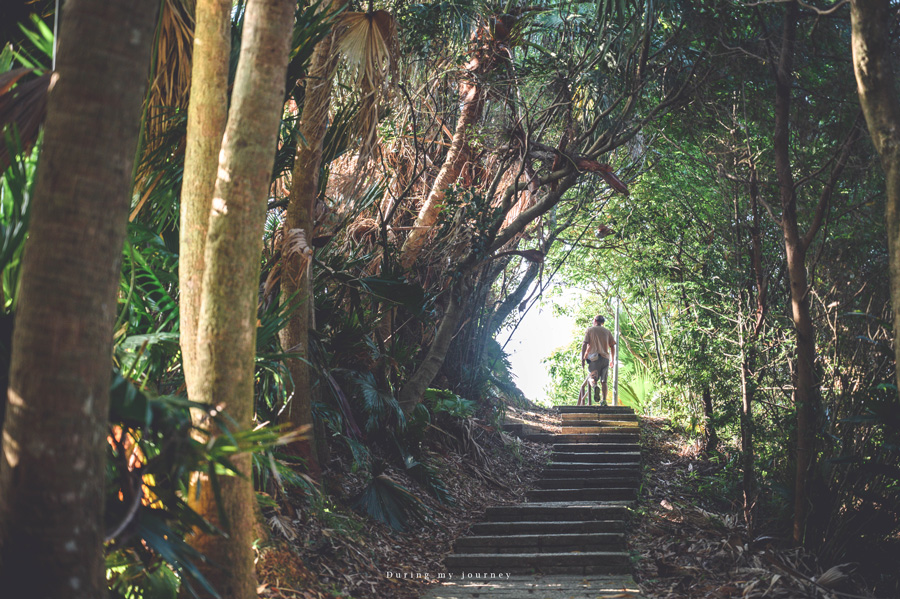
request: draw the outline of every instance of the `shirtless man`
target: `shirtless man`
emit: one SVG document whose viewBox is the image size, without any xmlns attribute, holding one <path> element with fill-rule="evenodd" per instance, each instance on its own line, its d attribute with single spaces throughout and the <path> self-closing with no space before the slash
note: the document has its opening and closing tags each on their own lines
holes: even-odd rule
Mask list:
<svg viewBox="0 0 900 599">
<path fill-rule="evenodd" d="M 606 405 L 607 387 L 607 378 L 609 365 L 615 354 L 616 344 L 611 332 L 601 325 L 606 321 L 603 316 L 598 315 L 594 319 L 593 326 L 588 328 L 585 333 L 585 337 L 581 349 L 581 361 L 583 369 L 587 361 L 590 375 L 588 380 L 591 388 L 588 394 L 588 405 L 591 405 L 591 396 L 593 395 L 597 402 Z M 597 384 L 599 380 L 602 390 L 602 401 L 597 395 L 598 391 Z"/>
</svg>

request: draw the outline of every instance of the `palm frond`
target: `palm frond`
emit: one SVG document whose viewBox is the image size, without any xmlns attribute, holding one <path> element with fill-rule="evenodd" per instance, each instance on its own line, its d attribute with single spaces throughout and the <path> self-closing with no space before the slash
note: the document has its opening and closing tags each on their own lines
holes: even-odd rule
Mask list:
<svg viewBox="0 0 900 599">
<path fill-rule="evenodd" d="M 359 495 L 354 503 L 356 509 L 379 521 L 384 523 L 399 531 L 404 531 L 411 521 L 423 521 L 426 517 L 427 506 L 407 488 L 383 473 L 375 476 Z"/>
<path fill-rule="evenodd" d="M 187 105 L 191 81 L 192 51 L 194 32 L 193 16 L 181 0 L 164 0 L 158 34 L 154 71 L 155 75 L 151 85 L 148 100 L 149 115 L 148 122 L 148 139 L 147 150 L 156 149 L 154 141 L 164 133 L 168 121 L 157 118 L 162 114 L 171 114 L 174 109 L 185 109 Z"/>
<path fill-rule="evenodd" d="M 9 310 L 15 309 L 19 278 L 19 266 L 30 219 L 31 199 L 33 191 L 36 160 L 25 157 L 21 149 L 21 141 L 14 135 L 8 132 L 5 136 L 3 147 L 8 149 L 8 155 L 15 157 L 0 178 L 0 191 L 2 198 L 0 205 L 0 275 L 2 279 L 0 310 L 5 312 L 9 303 Z"/>
<path fill-rule="evenodd" d="M 338 20 L 339 41 L 338 49 L 345 59 L 347 69 L 352 81 L 352 89 L 359 97 L 359 108 L 356 121 L 356 130 L 360 136 L 360 155 L 363 163 L 373 152 L 376 136 L 376 129 L 379 119 L 378 108 L 387 96 L 389 75 L 393 74 L 396 80 L 397 58 L 399 54 L 395 20 L 390 13 L 381 10 L 367 13 L 353 12 L 343 13 Z"/>
<path fill-rule="evenodd" d="M 30 73 L 33 69 L 17 68 L 0 75 L 0 132 L 12 127 L 19 139 L 18 148 L 20 152 L 28 151 L 38 139 L 39 130 L 45 114 L 47 97 L 51 75 L 47 73 L 36 78 L 20 82 L 18 81 Z M 10 165 L 12 155 L 7 144 L 0 144 L 0 171 L 4 170 Z"/>
</svg>

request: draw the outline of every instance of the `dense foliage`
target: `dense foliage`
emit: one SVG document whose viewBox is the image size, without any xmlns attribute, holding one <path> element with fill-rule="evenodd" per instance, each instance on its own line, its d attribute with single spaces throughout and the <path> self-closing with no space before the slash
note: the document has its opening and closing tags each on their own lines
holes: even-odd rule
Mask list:
<svg viewBox="0 0 900 599">
<path fill-rule="evenodd" d="M 753 531 L 788 535 L 799 491 L 810 508 L 797 539 L 833 561 L 876 547 L 895 550 L 900 523 L 900 433 L 881 175 L 859 111 L 851 65 L 849 11 L 820 12 L 792 2 L 754 5 L 609 0 L 541 5 L 453 2 L 357 6 L 343 1 L 301 3 L 297 10 L 261 253 L 243 258 L 260 269 L 253 405 L 258 431 L 238 431 L 218 406 L 198 405 L 187 398 L 181 321 L 180 235 L 194 3 L 164 0 L 122 266 L 115 330 L 107 492 L 107 555 L 111 587 L 125 597 L 173 595 L 180 579 L 209 584 L 192 564 L 198 556 L 181 540 L 193 526 L 215 532 L 186 502 L 192 472 L 233 475 L 230 457 L 252 450 L 256 487 L 265 510 L 287 492 L 324 502 L 317 485 L 322 469 L 367 471 L 369 482 L 352 501 L 357 509 L 400 530 L 426 515 L 417 496 L 385 474 L 394 467 L 444 502 L 453 501 L 421 444 L 434 429 L 466 441 L 474 421 L 497 427 L 506 402 L 523 402 L 495 336 L 542 292 L 579 301 L 559 308 L 586 325 L 596 313 L 620 316 L 619 398 L 642 413 L 669 416 L 705 440 L 707 451 L 727 464 L 721 472 Z M 19 106 L 6 121 L 0 213 L 0 360 L 8 364 L 21 257 L 41 143 L 37 132 L 22 127 L 44 108 L 30 95 L 53 52 L 52 16 L 25 21 L 0 54 L 1 106 Z M 806 301 L 814 330 L 812 424 L 798 417 L 798 346 L 798 306 Z M 549 359 L 555 403 L 572 402 L 582 383 L 577 339 Z M 785 237 L 791 221 L 802 230 L 808 287 L 796 298 Z M 795 452 L 808 426 L 815 438 L 809 486 L 799 487 Z M 234 83 L 247 3 L 232 10 L 229 92 Z M 316 451 L 304 454 L 284 432 L 305 408 L 313 425 L 302 433 Z M 302 186 L 312 187 L 305 229 L 287 225 Z M 212 413 L 220 431 L 201 442 L 190 407 Z M 791 52 L 788 122 L 777 109 L 785 77 L 776 66 Z M 284 331 L 297 322 L 309 338 L 290 348 Z M 304 153 L 318 151 L 315 173 L 296 168 Z M 318 141 L 309 132 L 311 117 L 327 124 Z M 794 178 L 786 203 L 783 155 Z M 796 19 L 796 43 L 787 43 L 790 20 Z"/>
</svg>

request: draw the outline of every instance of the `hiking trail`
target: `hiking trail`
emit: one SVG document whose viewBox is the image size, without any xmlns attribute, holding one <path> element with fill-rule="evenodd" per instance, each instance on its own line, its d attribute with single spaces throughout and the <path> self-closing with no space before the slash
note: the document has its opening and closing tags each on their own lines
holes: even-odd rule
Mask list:
<svg viewBox="0 0 900 599">
<path fill-rule="evenodd" d="M 423 595 L 423 599 L 517 598 L 640 597 L 639 589 L 631 575 L 632 566 L 625 540 L 625 528 L 637 496 L 641 473 L 638 421 L 631 407 L 561 406 L 557 408 L 561 433 L 538 432 L 526 423 L 507 424 L 507 431 L 531 441 L 552 443 L 553 452 L 534 489 L 527 492 L 525 503 L 487 508 L 483 521 L 472 525 L 470 535 L 457 539 L 453 553 L 444 560 L 445 571 L 452 577 Z"/>
</svg>

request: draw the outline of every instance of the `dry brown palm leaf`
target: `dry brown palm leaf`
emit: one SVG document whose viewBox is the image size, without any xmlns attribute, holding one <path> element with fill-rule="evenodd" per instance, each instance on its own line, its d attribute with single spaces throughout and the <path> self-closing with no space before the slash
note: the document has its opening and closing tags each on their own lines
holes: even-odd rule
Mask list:
<svg viewBox="0 0 900 599">
<path fill-rule="evenodd" d="M 0 131 L 6 130 L 9 125 L 15 124 L 18 136 L 23 150 L 31 149 L 36 140 L 45 114 L 47 98 L 51 77 L 50 72 L 20 84 L 18 81 L 33 70 L 25 68 L 17 68 L 0 75 Z M 0 171 L 5 170 L 11 161 L 6 144 L 0 138 Z"/>
<path fill-rule="evenodd" d="M 395 20 L 388 11 L 379 10 L 372 12 L 348 12 L 339 16 L 337 26 L 338 50 L 344 56 L 346 68 L 352 81 L 352 89 L 358 95 L 360 104 L 356 122 L 356 130 L 360 136 L 360 164 L 365 164 L 373 153 L 376 137 L 376 129 L 379 119 L 378 108 L 387 99 L 389 90 L 388 81 L 391 74 L 396 81 L 396 67 L 399 54 Z"/>
<path fill-rule="evenodd" d="M 186 109 L 190 88 L 192 59 L 193 31 L 194 27 L 192 11 L 183 0 L 166 0 L 163 4 L 154 69 L 154 77 L 148 99 L 148 151 L 155 147 L 154 140 L 159 139 L 169 121 L 164 117 L 171 113 L 173 109 Z"/>
</svg>

